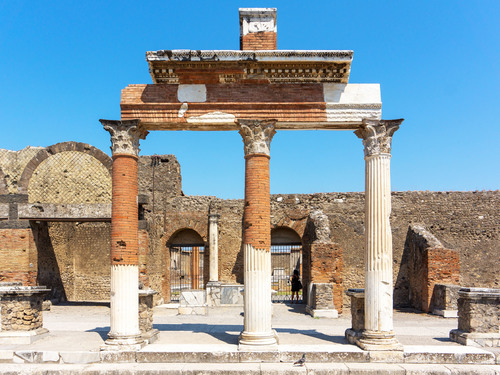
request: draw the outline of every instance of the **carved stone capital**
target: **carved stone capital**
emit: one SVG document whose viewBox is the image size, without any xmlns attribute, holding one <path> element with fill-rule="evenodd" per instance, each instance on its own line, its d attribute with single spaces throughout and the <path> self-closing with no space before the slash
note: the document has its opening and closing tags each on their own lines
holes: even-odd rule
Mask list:
<svg viewBox="0 0 500 375">
<path fill-rule="evenodd" d="M 136 119 L 132 120 L 105 120 L 101 119 L 100 121 L 106 131 L 108 131 L 111 135 L 111 141 L 112 145 L 111 148 L 113 155 L 118 154 L 126 154 L 135 156 L 139 156 L 139 140 L 146 138 L 148 132 L 140 126 L 140 120 Z"/>
<path fill-rule="evenodd" d="M 207 215 L 209 216 L 209 221 L 210 223 L 214 223 L 217 224 L 220 218 L 220 214 L 211 214 Z"/>
<path fill-rule="evenodd" d="M 390 120 L 364 119 L 360 128 L 354 132 L 357 136 L 363 140 L 365 157 L 380 154 L 391 154 L 391 143 L 393 134 L 399 127 L 403 120 L 404 119 Z"/>
<path fill-rule="evenodd" d="M 237 120 L 240 127 L 239 133 L 243 139 L 245 156 L 253 154 L 264 154 L 270 156 L 270 145 L 273 137 L 276 132 L 275 125 L 276 120 Z"/>
</svg>

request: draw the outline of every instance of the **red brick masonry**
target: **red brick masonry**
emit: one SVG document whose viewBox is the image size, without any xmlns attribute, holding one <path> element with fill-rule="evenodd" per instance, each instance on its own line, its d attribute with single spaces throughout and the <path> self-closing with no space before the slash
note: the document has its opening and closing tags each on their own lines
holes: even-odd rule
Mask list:
<svg viewBox="0 0 500 375">
<path fill-rule="evenodd" d="M 245 166 L 245 201 L 244 212 L 243 235 L 243 244 L 252 244 L 254 248 L 270 250 L 271 241 L 270 226 L 270 200 L 269 165 L 270 157 L 264 154 L 250 154 L 245 157 L 246 161 Z"/>
<path fill-rule="evenodd" d="M 137 197 L 138 193 L 137 172 L 137 157 L 130 155 L 118 154 L 113 156 L 112 191 L 112 217 L 111 240 L 111 264 L 138 265 L 138 210 Z"/>
</svg>

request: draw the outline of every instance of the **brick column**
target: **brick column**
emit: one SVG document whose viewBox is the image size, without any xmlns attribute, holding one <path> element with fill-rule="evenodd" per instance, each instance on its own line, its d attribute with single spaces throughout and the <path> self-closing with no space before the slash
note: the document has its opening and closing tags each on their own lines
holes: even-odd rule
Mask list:
<svg viewBox="0 0 500 375">
<path fill-rule="evenodd" d="M 393 301 L 392 236 L 389 218 L 391 209 L 390 166 L 392 136 L 403 120 L 378 120 L 366 119 L 361 126 L 355 133 L 358 137 L 363 139 L 365 155 L 365 295 L 365 329 L 357 343 L 362 348 L 366 350 L 402 350 L 402 347 L 394 337 L 393 326 Z"/>
<path fill-rule="evenodd" d="M 257 347 L 277 345 L 277 337 L 271 326 L 272 305 L 271 298 L 271 262 L 270 245 L 271 241 L 270 228 L 270 195 L 269 174 L 270 144 L 275 132 L 274 121 L 239 120 L 240 134 L 243 138 L 245 155 L 245 198 L 243 228 L 244 276 L 244 329 L 240 336 L 239 341 L 241 346 Z"/>
<path fill-rule="evenodd" d="M 102 350 L 136 350 L 144 345 L 139 328 L 139 306 L 138 302 L 139 270 L 138 208 L 137 197 L 138 193 L 137 170 L 139 147 L 139 139 L 144 139 L 147 133 L 139 127 L 139 120 L 116 121 L 106 120 L 100 120 L 104 128 L 111 134 L 113 166 L 112 177 L 111 263 L 111 315 L 110 332 Z"/>
</svg>

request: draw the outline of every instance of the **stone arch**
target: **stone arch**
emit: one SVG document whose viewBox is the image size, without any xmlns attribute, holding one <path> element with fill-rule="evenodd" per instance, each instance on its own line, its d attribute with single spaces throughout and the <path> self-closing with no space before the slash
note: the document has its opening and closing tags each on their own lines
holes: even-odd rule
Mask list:
<svg viewBox="0 0 500 375">
<path fill-rule="evenodd" d="M 190 289 L 203 289 L 208 279 L 208 267 L 205 267 L 208 261 L 207 253 L 205 250 L 206 243 L 202 236 L 195 230 L 191 228 L 181 228 L 174 232 L 167 241 L 165 254 L 166 260 L 166 266 L 163 278 L 162 292 L 163 298 L 169 301 L 178 301 L 183 290 Z"/>
<path fill-rule="evenodd" d="M 48 147 L 39 151 L 28 163 L 25 168 L 19 182 L 18 192 L 22 194 L 28 194 L 30 202 L 53 203 L 111 203 L 111 177 L 112 161 L 110 157 L 100 150 L 88 144 L 76 142 L 63 142 Z M 43 190 L 36 192 L 33 188 L 38 185 L 43 185 Z M 68 181 L 63 179 L 69 177 Z"/>
<path fill-rule="evenodd" d="M 178 230 L 172 234 L 167 242 L 168 245 L 195 245 L 204 246 L 205 242 L 201 235 L 195 230 L 190 228 L 183 228 Z"/>
<path fill-rule="evenodd" d="M 272 288 L 275 292 L 272 297 L 273 302 L 281 302 L 290 301 L 291 297 L 291 289 L 290 278 L 296 269 L 300 276 L 302 273 L 302 240 L 298 233 L 293 229 L 287 226 L 276 226 L 271 231 L 271 271 L 272 269 L 271 282 Z"/>
<path fill-rule="evenodd" d="M 8 194 L 7 183 L 3 170 L 0 167 L 0 195 L 7 194 Z"/>
<path fill-rule="evenodd" d="M 289 245 L 294 244 L 301 245 L 301 238 L 297 232 L 293 229 L 289 227 L 285 226 L 279 226 L 272 229 L 271 234 L 271 245 L 276 245 L 285 244 Z"/>
</svg>

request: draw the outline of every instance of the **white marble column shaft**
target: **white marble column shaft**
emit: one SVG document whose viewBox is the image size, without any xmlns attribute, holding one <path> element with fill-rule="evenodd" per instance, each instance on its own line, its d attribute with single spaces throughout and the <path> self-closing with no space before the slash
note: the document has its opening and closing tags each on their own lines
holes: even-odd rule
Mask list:
<svg viewBox="0 0 500 375">
<path fill-rule="evenodd" d="M 394 337 L 393 326 L 393 281 L 392 258 L 392 236 L 390 223 L 391 203 L 390 171 L 391 145 L 392 136 L 403 120 L 365 120 L 361 128 L 354 133 L 362 139 L 365 149 L 365 330 L 357 344 L 367 350 L 398 350 L 402 348 Z"/>
<path fill-rule="evenodd" d="M 218 269 L 218 221 L 221 215 L 214 214 L 210 214 L 209 217 L 209 282 L 219 282 Z"/>
<path fill-rule="evenodd" d="M 277 344 L 276 335 L 272 328 L 271 320 L 272 316 L 271 285 L 271 252 L 265 249 L 257 249 L 249 244 L 243 244 L 244 258 L 244 283 L 245 287 L 244 310 L 244 330 L 240 337 L 240 344 L 245 345 L 272 345 Z"/>
</svg>

